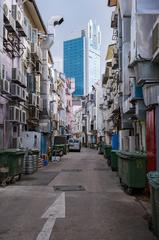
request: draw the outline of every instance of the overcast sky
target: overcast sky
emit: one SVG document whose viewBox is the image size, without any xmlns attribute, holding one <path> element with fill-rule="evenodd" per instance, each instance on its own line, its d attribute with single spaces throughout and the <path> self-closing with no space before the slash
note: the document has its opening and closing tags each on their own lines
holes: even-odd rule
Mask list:
<svg viewBox="0 0 159 240">
<path fill-rule="evenodd" d="M 60 15 L 64 17 L 64 23 L 60 26 L 56 27 L 56 36 L 55 43 L 51 50 L 53 54 L 54 61 L 58 70 L 63 71 L 62 67 L 63 57 L 63 41 L 74 38 L 75 37 L 79 37 L 82 29 L 86 29 L 89 19 L 92 19 L 96 24 L 100 25 L 102 34 L 102 48 L 101 52 L 102 58 L 101 62 L 102 66 L 102 73 L 104 72 L 105 66 L 105 61 L 104 61 L 107 45 L 111 42 L 112 36 L 112 32 L 110 27 L 111 13 L 112 9 L 106 6 L 107 0 L 50 0 L 36 0 L 38 6 L 44 21 L 46 25 L 50 17 L 53 16 Z"/>
</svg>

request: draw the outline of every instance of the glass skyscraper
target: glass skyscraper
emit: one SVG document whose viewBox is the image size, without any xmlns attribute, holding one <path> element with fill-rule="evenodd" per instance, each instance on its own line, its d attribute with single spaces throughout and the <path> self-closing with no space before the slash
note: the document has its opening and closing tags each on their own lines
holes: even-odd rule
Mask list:
<svg viewBox="0 0 159 240">
<path fill-rule="evenodd" d="M 88 24 L 87 30 L 83 30 L 80 38 L 78 38 L 70 40 L 64 42 L 64 73 L 67 77 L 71 77 L 75 78 L 75 91 L 74 96 L 82 96 L 86 95 L 91 92 L 92 88 L 92 87 L 95 83 L 96 82 L 100 80 L 101 71 L 100 67 L 101 63 L 101 52 L 100 54 L 101 48 L 101 36 L 100 27 L 95 24 L 94 24 L 91 19 Z"/>
<path fill-rule="evenodd" d="M 64 73 L 66 76 L 67 77 L 71 77 L 75 78 L 75 91 L 73 95 L 76 96 L 82 96 L 86 93 L 84 92 L 85 78 L 85 36 L 81 36 L 80 38 L 72 39 L 74 40 L 69 40 L 64 42 Z"/>
</svg>

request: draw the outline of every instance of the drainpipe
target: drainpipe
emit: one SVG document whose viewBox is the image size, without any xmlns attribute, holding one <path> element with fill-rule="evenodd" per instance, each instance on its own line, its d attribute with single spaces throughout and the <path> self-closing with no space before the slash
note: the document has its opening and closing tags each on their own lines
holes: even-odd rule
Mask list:
<svg viewBox="0 0 159 240">
<path fill-rule="evenodd" d="M 50 89 L 48 75 L 49 75 L 48 66 L 48 60 L 49 58 L 48 53 L 52 46 L 53 46 L 54 40 L 54 34 L 49 34 L 46 38 L 41 44 L 42 54 L 43 60 L 42 64 L 43 64 L 42 72 L 41 87 L 41 95 L 43 99 L 44 106 L 43 113 L 44 118 L 47 118 L 49 114 L 49 101 Z"/>
<path fill-rule="evenodd" d="M 59 16 L 53 16 L 48 22 L 48 35 L 44 36 L 46 37 L 41 44 L 42 53 L 43 59 L 43 68 L 42 72 L 41 89 L 41 97 L 43 98 L 43 102 L 44 108 L 42 115 L 43 115 L 43 119 L 48 119 L 49 113 L 49 109 L 50 105 L 49 103 L 49 99 L 50 91 L 49 93 L 50 88 L 49 84 L 48 73 L 48 53 L 54 43 L 55 31 L 55 26 L 60 25 L 64 21 L 63 17 Z"/>
</svg>

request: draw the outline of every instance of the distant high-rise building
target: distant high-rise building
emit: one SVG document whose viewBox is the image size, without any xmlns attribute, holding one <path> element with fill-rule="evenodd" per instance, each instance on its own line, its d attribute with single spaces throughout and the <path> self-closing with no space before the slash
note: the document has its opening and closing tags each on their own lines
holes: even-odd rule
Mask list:
<svg viewBox="0 0 159 240">
<path fill-rule="evenodd" d="M 80 39 L 78 38 L 70 40 L 64 42 L 64 72 L 67 77 L 71 77 L 75 78 L 75 83 L 76 89 L 74 95 L 75 96 L 83 96 L 88 94 L 92 90 L 92 86 L 96 82 L 100 80 L 101 69 L 100 68 L 101 55 L 100 51 L 101 47 L 101 36 L 100 27 L 95 24 L 94 24 L 91 19 L 88 24 L 88 26 L 87 30 L 82 30 Z"/>
<path fill-rule="evenodd" d="M 84 91 L 85 79 L 85 36 L 80 36 L 82 37 L 78 38 L 64 42 L 64 73 L 67 77 L 71 77 L 75 78 L 75 89 L 74 96 L 82 96 L 86 93 Z"/>
<path fill-rule="evenodd" d="M 86 93 L 90 93 L 92 91 L 92 87 L 96 82 L 100 80 L 101 76 L 101 34 L 100 27 L 92 22 L 92 20 L 90 20 L 88 24 L 88 27 L 86 41 L 86 49 L 87 47 L 86 54 L 86 80 Z"/>
</svg>

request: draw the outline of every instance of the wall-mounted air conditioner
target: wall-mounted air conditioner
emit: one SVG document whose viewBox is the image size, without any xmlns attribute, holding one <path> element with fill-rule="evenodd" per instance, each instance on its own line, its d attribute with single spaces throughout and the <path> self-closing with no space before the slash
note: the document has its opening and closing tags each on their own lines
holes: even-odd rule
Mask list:
<svg viewBox="0 0 159 240">
<path fill-rule="evenodd" d="M 37 95 L 33 93 L 29 93 L 29 105 L 36 106 L 37 106 Z"/>
<path fill-rule="evenodd" d="M 25 89 L 27 86 L 27 76 L 24 74 L 22 74 L 21 77 L 21 87 L 22 85 Z"/>
<path fill-rule="evenodd" d="M 16 31 L 16 23 L 14 19 L 10 13 L 9 18 L 9 24 L 7 24 L 5 25 L 9 32 Z M 10 29 L 10 27 L 11 27 L 11 28 Z"/>
<path fill-rule="evenodd" d="M 21 113 L 20 118 L 21 116 L 20 121 L 22 124 L 26 124 L 26 111 L 22 110 L 19 112 Z"/>
<path fill-rule="evenodd" d="M 142 121 L 146 120 L 146 107 L 143 100 L 140 100 L 136 102 L 135 114 L 136 114 L 137 119 Z"/>
<path fill-rule="evenodd" d="M 113 57 L 112 62 L 112 69 L 114 69 L 118 68 L 118 61 L 116 57 Z"/>
<path fill-rule="evenodd" d="M 39 111 L 43 111 L 43 100 L 44 99 L 40 98 Z"/>
<path fill-rule="evenodd" d="M 42 51 L 40 46 L 37 46 L 37 52 L 38 60 L 41 61 L 42 61 Z"/>
<path fill-rule="evenodd" d="M 36 63 L 36 70 L 35 68 L 36 72 L 37 73 L 42 74 L 42 65 L 38 60 Z"/>
<path fill-rule="evenodd" d="M 16 106 L 10 106 L 9 111 L 9 121 L 16 122 L 18 122 L 19 124 L 20 120 L 20 109 Z"/>
<path fill-rule="evenodd" d="M 2 94 L 10 94 L 10 81 L 9 81 L 5 79 L 1 79 L 0 82 L 0 90 Z"/>
<path fill-rule="evenodd" d="M 134 105 L 130 102 L 130 98 L 129 98 L 123 102 L 123 113 L 134 113 L 135 109 Z"/>
<path fill-rule="evenodd" d="M 27 17 L 25 15 L 24 17 L 23 24 L 23 28 L 26 35 L 28 38 L 28 29 L 29 21 Z"/>
<path fill-rule="evenodd" d="M 23 20 L 24 20 L 22 11 L 21 10 L 18 5 L 12 5 L 12 15 L 16 22 L 16 27 L 18 28 L 22 28 L 23 26 Z"/>
<path fill-rule="evenodd" d="M 3 37 L 4 41 L 7 41 L 8 39 L 8 31 L 4 26 L 3 31 Z"/>
<path fill-rule="evenodd" d="M 39 120 L 39 109 L 38 109 L 34 107 L 29 107 L 29 118 L 33 120 Z"/>
<path fill-rule="evenodd" d="M 143 89 L 143 94 L 144 102 L 147 107 L 149 106 L 158 104 L 159 87 L 159 84 L 145 84 L 142 89 Z"/>
<path fill-rule="evenodd" d="M 50 85 L 50 89 L 51 91 L 56 92 L 57 89 L 54 83 L 51 83 Z"/>
<path fill-rule="evenodd" d="M 23 100 L 22 97 L 22 89 L 18 84 L 12 83 L 11 83 L 10 94 L 11 92 L 11 97 L 17 100 Z"/>
<path fill-rule="evenodd" d="M 20 72 L 18 68 L 12 68 L 12 81 L 17 83 L 20 84 L 21 84 L 22 81 Z"/>
<path fill-rule="evenodd" d="M 37 56 L 37 43 L 31 43 L 31 52 L 32 54 L 36 54 Z"/>
<path fill-rule="evenodd" d="M 26 90 L 22 88 L 21 89 L 21 96 L 23 101 L 26 101 L 27 99 L 28 94 Z"/>
<path fill-rule="evenodd" d="M 111 28 L 117 28 L 118 24 L 118 15 L 116 10 L 112 12 L 111 21 Z"/>
</svg>

